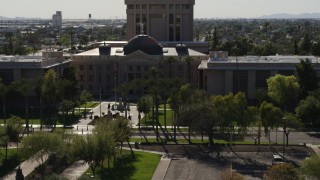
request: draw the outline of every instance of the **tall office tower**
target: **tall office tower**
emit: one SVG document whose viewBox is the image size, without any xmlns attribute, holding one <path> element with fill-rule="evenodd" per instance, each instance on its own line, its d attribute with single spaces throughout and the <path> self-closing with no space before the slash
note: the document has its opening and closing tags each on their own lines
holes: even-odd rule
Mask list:
<svg viewBox="0 0 320 180">
<path fill-rule="evenodd" d="M 52 17 L 52 26 L 57 28 L 60 29 L 62 28 L 62 12 L 60 11 L 56 11 L 56 14 L 53 14 Z"/>
<path fill-rule="evenodd" d="M 127 7 L 126 14 L 127 12 L 127 40 L 128 40 L 139 34 L 146 34 L 151 36 L 159 41 L 193 41 L 193 11 L 195 3 L 195 0 L 124 0 Z"/>
</svg>

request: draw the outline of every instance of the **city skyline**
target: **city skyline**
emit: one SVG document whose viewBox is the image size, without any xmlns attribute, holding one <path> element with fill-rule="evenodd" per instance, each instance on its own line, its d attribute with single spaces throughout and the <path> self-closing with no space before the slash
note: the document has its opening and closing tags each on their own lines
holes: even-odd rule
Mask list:
<svg viewBox="0 0 320 180">
<path fill-rule="evenodd" d="M 93 19 L 113 19 L 117 18 L 122 19 L 126 19 L 126 8 L 123 0 L 112 1 L 110 0 L 103 0 L 81 1 L 71 0 L 65 1 L 61 0 L 51 1 L 36 0 L 30 1 L 12 0 L 5 3 L 5 6 L 0 7 L 0 16 L 8 17 L 12 18 L 16 17 L 39 18 L 50 19 L 52 15 L 57 11 L 62 11 L 63 19 L 84 19 L 88 18 L 88 14 L 92 14 Z M 209 0 L 197 0 L 194 10 L 195 10 L 195 18 L 257 18 L 261 16 L 282 13 L 296 14 L 307 13 L 320 13 L 319 7 L 320 5 L 320 0 L 308 0 L 304 1 L 294 0 L 240 0 L 213 1 Z M 112 3 L 112 7 L 108 5 Z"/>
</svg>

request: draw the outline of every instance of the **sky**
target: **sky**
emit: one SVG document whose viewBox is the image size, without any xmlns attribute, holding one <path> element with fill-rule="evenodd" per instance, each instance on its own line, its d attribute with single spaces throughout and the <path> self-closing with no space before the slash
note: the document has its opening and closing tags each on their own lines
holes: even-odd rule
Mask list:
<svg viewBox="0 0 320 180">
<path fill-rule="evenodd" d="M 126 15 L 125 9 L 124 0 L 1 0 L 2 2 L 0 8 L 0 16 L 9 17 L 47 18 L 49 18 L 58 10 L 62 11 L 63 19 L 86 19 L 91 12 L 93 19 L 98 19 L 121 18 L 125 19 Z M 297 14 L 306 13 L 320 13 L 320 0 L 196 0 L 196 4 L 194 8 L 194 14 L 195 18 L 252 18 L 259 17 L 263 15 L 267 15 L 281 13 Z"/>
</svg>

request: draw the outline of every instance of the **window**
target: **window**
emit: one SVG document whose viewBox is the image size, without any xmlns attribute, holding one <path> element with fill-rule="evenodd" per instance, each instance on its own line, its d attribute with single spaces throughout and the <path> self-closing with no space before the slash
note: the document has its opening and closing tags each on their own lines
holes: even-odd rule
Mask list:
<svg viewBox="0 0 320 180">
<path fill-rule="evenodd" d="M 84 79 L 83 75 L 80 75 L 80 81 L 84 81 Z"/>
<path fill-rule="evenodd" d="M 140 5 L 136 5 L 136 9 L 140 9 Z"/>
<path fill-rule="evenodd" d="M 80 70 L 83 70 L 83 65 L 80 65 Z"/>
<path fill-rule="evenodd" d="M 92 90 L 92 85 L 90 84 L 89 86 L 89 90 Z"/>
<path fill-rule="evenodd" d="M 180 27 L 178 27 L 180 26 L 176 27 L 176 41 L 180 41 Z"/>
<path fill-rule="evenodd" d="M 190 5 L 188 4 L 183 4 L 182 7 L 182 9 L 190 9 Z"/>
<path fill-rule="evenodd" d="M 127 9 L 134 9 L 134 5 L 129 5 L 128 4 Z"/>
<path fill-rule="evenodd" d="M 176 9 L 179 10 L 180 8 L 180 4 L 176 4 Z"/>
<path fill-rule="evenodd" d="M 93 65 L 89 65 L 89 70 L 93 70 Z"/>
<path fill-rule="evenodd" d="M 146 73 L 149 69 L 149 67 L 148 66 L 144 66 L 144 70 Z"/>
<path fill-rule="evenodd" d="M 93 76 L 91 75 L 89 75 L 89 80 L 90 82 L 93 81 Z"/>
<path fill-rule="evenodd" d="M 147 5 L 143 4 L 142 7 L 142 9 L 147 9 Z"/>
<path fill-rule="evenodd" d="M 156 4 L 154 5 L 150 5 L 149 8 L 152 9 L 165 9 L 166 7 L 166 5 Z"/>
<path fill-rule="evenodd" d="M 136 71 L 139 72 L 141 71 L 141 66 L 136 66 Z"/>
<path fill-rule="evenodd" d="M 169 24 L 174 24 L 174 14 L 169 14 Z"/>
<path fill-rule="evenodd" d="M 107 65 L 107 69 L 109 72 L 111 68 L 110 65 Z"/>
<path fill-rule="evenodd" d="M 129 67 L 129 71 L 133 71 L 133 66 L 131 64 Z"/>
<path fill-rule="evenodd" d="M 169 4 L 169 9 L 174 9 L 174 5 L 173 4 Z"/>
<path fill-rule="evenodd" d="M 180 23 L 180 16 L 178 14 L 176 17 L 176 24 L 179 25 Z"/>
</svg>

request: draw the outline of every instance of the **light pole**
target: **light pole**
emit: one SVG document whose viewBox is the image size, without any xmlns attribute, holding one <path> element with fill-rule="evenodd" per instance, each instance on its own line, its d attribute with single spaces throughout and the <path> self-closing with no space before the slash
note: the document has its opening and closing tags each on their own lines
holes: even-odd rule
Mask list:
<svg viewBox="0 0 320 180">
<path fill-rule="evenodd" d="M 278 128 L 274 129 L 276 130 L 276 145 L 277 143 L 277 134 Z"/>
<path fill-rule="evenodd" d="M 285 155 L 284 157 L 285 151 L 285 133 L 284 129 L 285 129 L 283 126 L 283 159 L 285 159 Z M 286 119 L 286 117 L 283 117 L 282 120 L 284 123 Z"/>
</svg>

